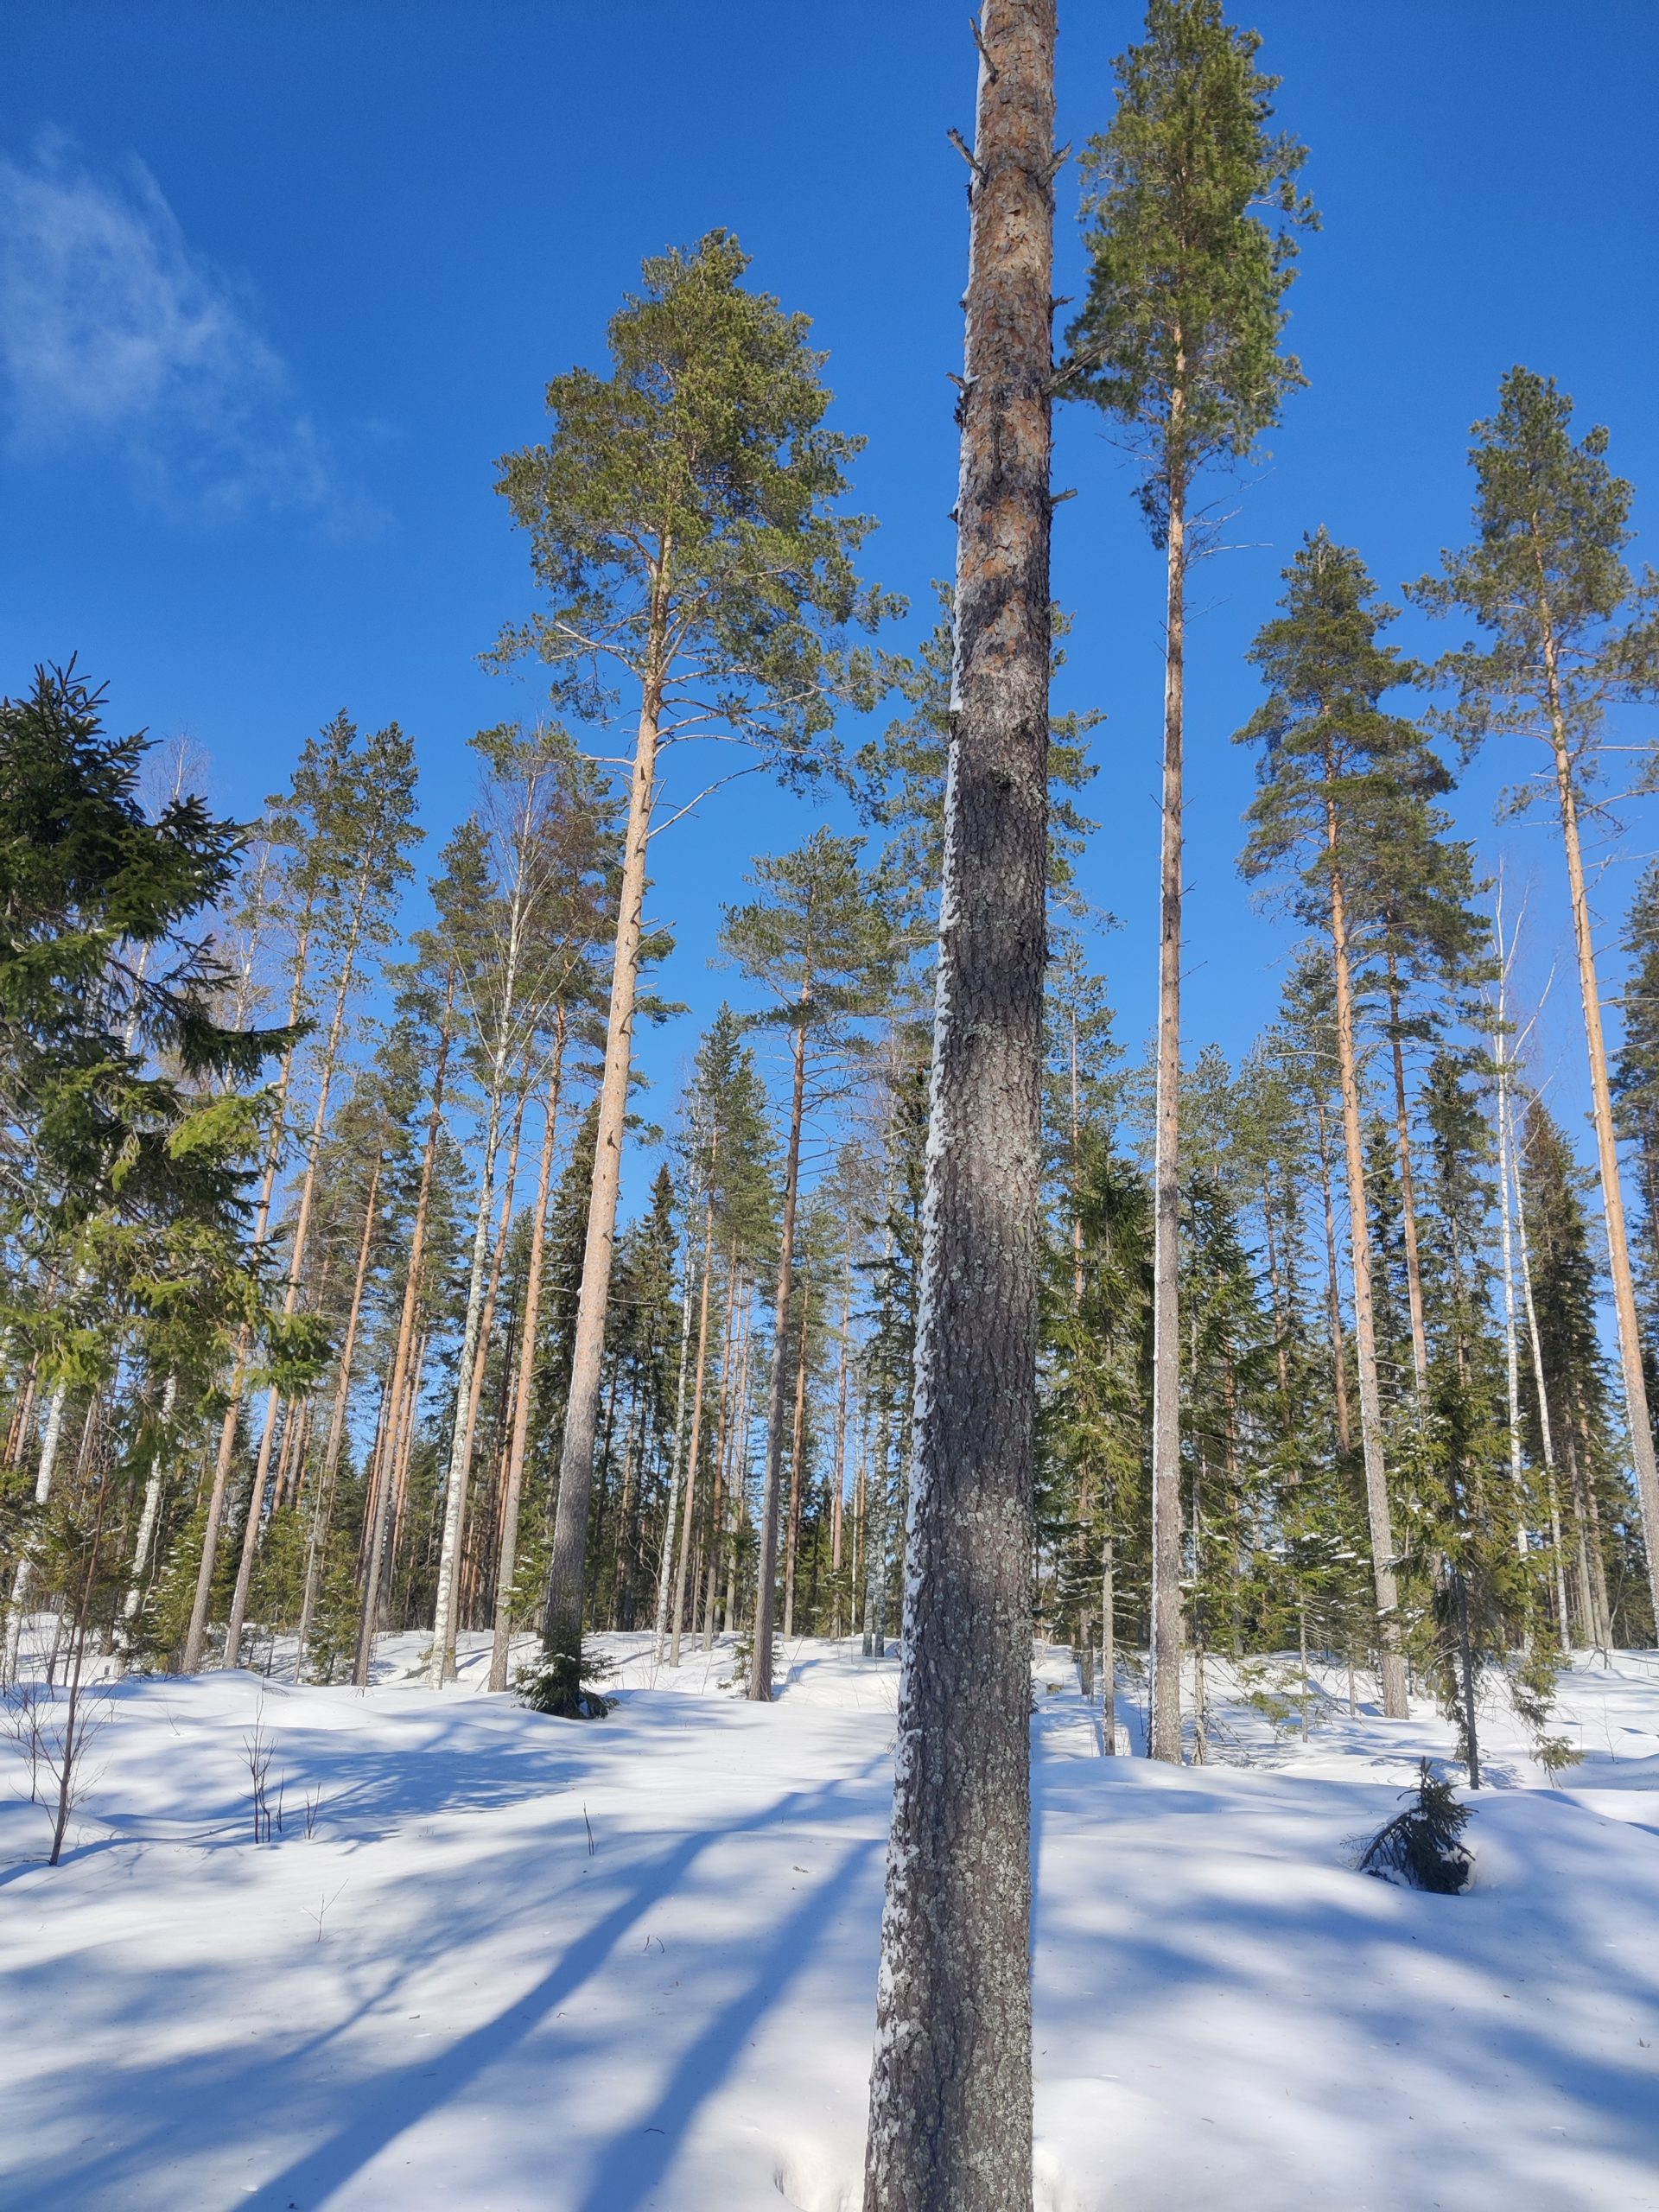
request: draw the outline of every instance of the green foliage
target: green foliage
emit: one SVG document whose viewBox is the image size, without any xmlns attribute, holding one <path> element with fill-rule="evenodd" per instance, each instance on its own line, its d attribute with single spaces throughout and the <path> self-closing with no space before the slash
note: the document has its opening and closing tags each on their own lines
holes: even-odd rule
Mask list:
<svg viewBox="0 0 1659 2212">
<path fill-rule="evenodd" d="M 542 1650 L 516 1670 L 513 1684 L 520 1704 L 549 1717 L 578 1719 L 602 1719 L 610 1711 L 610 1700 L 590 1685 L 612 1672 L 612 1662 L 585 1643 L 580 1656 Z"/>
<path fill-rule="evenodd" d="M 1084 146 L 1083 220 L 1091 271 L 1084 308 L 1068 332 L 1074 388 L 1121 421 L 1148 462 L 1139 493 L 1153 531 L 1160 540 L 1200 468 L 1217 457 L 1244 458 L 1276 417 L 1286 393 L 1305 381 L 1296 359 L 1279 353 L 1297 249 L 1294 231 L 1316 223 L 1312 202 L 1295 189 L 1306 149 L 1268 127 L 1277 80 L 1255 68 L 1260 36 L 1228 25 L 1218 0 L 1149 0 L 1146 38 L 1115 62 L 1120 97 L 1111 126 Z"/>
<path fill-rule="evenodd" d="M 1610 703 L 1659 695 L 1659 582 L 1649 571 L 1637 588 L 1623 556 L 1630 539 L 1631 488 L 1608 464 L 1609 434 L 1599 426 L 1573 440 L 1573 403 L 1551 379 L 1516 365 L 1502 380 L 1497 414 L 1474 425 L 1475 540 L 1461 552 L 1443 552 L 1441 571 L 1413 587 L 1413 596 L 1433 615 L 1464 613 L 1489 635 L 1484 650 L 1470 643 L 1445 655 L 1437 671 L 1456 690 L 1446 721 L 1470 748 L 1493 734 L 1552 738 L 1558 719 L 1577 782 L 1593 779 L 1600 727 Z M 1515 794 L 1517 806 L 1554 785 L 1553 764 L 1541 785 Z"/>
<path fill-rule="evenodd" d="M 1436 1776 L 1429 1760 L 1420 1761 L 1419 1780 L 1411 1801 L 1367 1843 L 1358 1860 L 1358 1870 L 1413 1888 L 1440 1894 L 1459 1894 L 1467 1888 L 1473 1871 L 1472 1856 L 1461 1840 L 1469 1816 L 1467 1808 L 1457 1801 L 1450 1781 Z"/>
<path fill-rule="evenodd" d="M 547 386 L 553 429 L 545 442 L 503 458 L 498 487 L 531 539 L 532 568 L 550 604 L 523 626 L 502 633 L 498 659 L 534 652 L 552 670 L 555 698 L 588 714 L 601 708 L 607 670 L 624 666 L 646 686 L 655 712 L 668 707 L 678 728 L 707 721 L 760 745 L 790 772 L 815 766 L 840 699 L 871 703 L 878 676 L 869 652 L 848 648 L 849 632 L 874 629 L 895 603 L 859 584 L 854 560 L 872 524 L 840 511 L 860 441 L 823 427 L 830 400 L 805 319 L 743 284 L 749 262 L 729 232 L 712 231 L 691 251 L 674 250 L 645 261 L 642 289 L 626 299 L 609 326 L 610 374 L 576 368 Z"/>
</svg>

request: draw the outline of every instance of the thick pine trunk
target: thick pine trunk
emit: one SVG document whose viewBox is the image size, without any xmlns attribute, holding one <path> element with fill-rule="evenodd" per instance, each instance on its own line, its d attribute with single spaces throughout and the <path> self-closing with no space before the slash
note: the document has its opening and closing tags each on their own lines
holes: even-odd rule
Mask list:
<svg viewBox="0 0 1659 2212">
<path fill-rule="evenodd" d="M 1032 2204 L 1029 1713 L 1032 1656 L 1032 1526 L 1039 1261 L 1040 1118 L 1047 815 L 1054 7 L 1052 0 L 987 0 L 983 9 L 968 291 L 950 741 L 908 1520 L 904 1641 L 866 2172 L 865 2212 L 1025 2212 Z"/>
<path fill-rule="evenodd" d="M 1184 647 L 1186 556 L 1185 501 L 1180 486 L 1173 484 L 1167 545 L 1166 648 L 1160 910 L 1159 1001 L 1154 1118 L 1154 1351 L 1151 1447 L 1151 1757 L 1179 1764 L 1182 1757 L 1180 1693 L 1183 1635 L 1180 1433 L 1179 1254 L 1179 1123 L 1184 755 Z M 1179 386 L 1171 410 L 1172 442 L 1179 429 Z"/>
<path fill-rule="evenodd" d="M 1370 1226 L 1364 1185 L 1363 1139 L 1350 942 L 1334 802 L 1326 800 L 1326 826 L 1339 1075 L 1350 1210 L 1356 1347 L 1362 1444 L 1377 1624 L 1380 1685 L 1383 1713 L 1390 1719 L 1408 1718 L 1406 1673 L 1400 1649 L 1396 1565 L 1383 1447 L 1382 1414 L 1376 1353 Z"/>
<path fill-rule="evenodd" d="M 772 1357 L 760 1535 L 757 1557 L 756 1605 L 748 1694 L 751 1701 L 772 1700 L 778 1541 L 787 1383 L 787 1348 L 804 1096 L 806 1033 L 804 1018 L 793 1030 L 793 1074 L 772 1340 Z M 803 988 L 803 1001 L 810 996 L 810 988 Z"/>
<path fill-rule="evenodd" d="M 567 1706 L 578 1710 L 588 1539 L 606 1327 L 630 1078 L 648 853 L 658 744 L 663 619 L 656 620 L 631 779 L 603 1072 L 598 1105 L 594 1160 L 563 1433 L 543 1638 L 547 1654 L 559 1665 Z M 657 578 L 659 609 L 668 584 L 664 567 Z"/>
</svg>

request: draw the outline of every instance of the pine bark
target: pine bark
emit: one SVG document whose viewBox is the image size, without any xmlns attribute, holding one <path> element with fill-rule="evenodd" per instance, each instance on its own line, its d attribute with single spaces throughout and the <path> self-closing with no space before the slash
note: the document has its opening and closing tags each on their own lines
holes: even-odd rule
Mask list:
<svg viewBox="0 0 1659 2212">
<path fill-rule="evenodd" d="M 1149 1752 L 1155 1758 L 1179 1764 L 1182 1758 L 1180 1689 L 1183 1640 L 1179 1319 L 1179 1092 L 1181 1069 L 1180 1012 L 1184 774 L 1184 663 L 1186 552 L 1184 485 L 1172 481 L 1167 543 L 1166 681 L 1160 906 L 1159 1000 L 1154 1116 L 1154 1339 L 1151 1448 L 1151 1702 Z M 1171 441 L 1179 434 L 1183 395 L 1178 383 L 1171 399 Z"/>
<path fill-rule="evenodd" d="M 1649 1585 L 1656 1620 L 1659 1620 L 1659 1474 L 1643 1363 L 1643 1351 L 1611 1103 L 1598 971 L 1582 857 L 1578 803 L 1560 680 L 1558 645 L 1547 594 L 1539 594 L 1558 806 L 1566 853 L 1591 1082 L 1592 1110 L 1616 1316 L 1629 1440 L 1643 1532 Z"/>
<path fill-rule="evenodd" d="M 653 806 L 666 644 L 666 615 L 670 549 L 664 547 L 658 564 L 646 672 L 630 787 L 603 1073 L 598 1105 L 594 1167 L 563 1433 L 544 1631 L 546 1650 L 563 1668 L 570 1709 L 577 1708 L 586 1580 L 586 1556 L 603 1356 L 632 1058 L 649 839 Z"/>
<path fill-rule="evenodd" d="M 1399 1639 L 1396 1565 L 1383 1447 L 1382 1417 L 1376 1351 L 1370 1239 L 1365 1187 L 1351 949 L 1335 801 L 1327 798 L 1325 813 L 1339 1072 L 1349 1202 L 1360 1423 L 1379 1649 L 1379 1679 L 1383 1714 L 1391 1719 L 1408 1718 L 1407 1681 Z"/>
<path fill-rule="evenodd" d="M 866 2173 L 865 2212 L 1030 2212 L 1032 2199 L 1029 1722 L 1047 811 L 1054 6 L 1052 0 L 985 0 L 978 34 L 982 52 L 973 174 L 945 853 L 925 1183 L 903 1651 Z"/>
</svg>

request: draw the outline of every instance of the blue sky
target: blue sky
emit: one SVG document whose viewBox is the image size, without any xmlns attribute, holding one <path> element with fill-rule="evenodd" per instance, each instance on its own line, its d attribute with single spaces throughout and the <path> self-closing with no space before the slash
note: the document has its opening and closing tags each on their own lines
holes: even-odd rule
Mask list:
<svg viewBox="0 0 1659 2212">
<path fill-rule="evenodd" d="M 601 365 L 604 323 L 645 253 L 728 225 L 754 256 L 753 279 L 814 317 L 842 428 L 868 435 L 858 503 L 881 519 L 868 567 L 925 614 L 952 558 L 953 394 L 966 240 L 963 165 L 944 133 L 971 127 L 974 68 L 964 0 L 650 4 L 0 4 L 0 504 L 5 514 L 0 688 L 72 652 L 110 687 L 113 717 L 203 747 L 215 797 L 245 816 L 283 779 L 303 737 L 342 706 L 369 727 L 396 716 L 418 741 L 431 856 L 471 797 L 470 732 L 535 705 L 531 687 L 483 673 L 475 656 L 533 603 L 524 549 L 492 487 L 495 456 L 540 435 L 545 378 L 576 361 Z M 1239 1054 L 1274 1008 L 1286 933 L 1254 908 L 1234 869 L 1251 766 L 1227 739 L 1255 702 L 1242 654 L 1302 532 L 1322 523 L 1360 548 L 1390 591 L 1466 531 L 1468 428 L 1515 360 L 1557 375 L 1587 422 L 1606 421 L 1644 524 L 1659 494 L 1655 238 L 1659 14 L 1646 0 L 1483 0 L 1363 7 L 1267 0 L 1234 15 L 1259 27 L 1324 219 L 1294 289 L 1293 340 L 1312 379 L 1270 441 L 1274 456 L 1229 493 L 1236 547 L 1199 572 L 1192 642 L 1188 1035 Z M 1055 588 L 1077 620 L 1063 701 L 1105 709 L 1084 889 L 1123 923 L 1103 947 L 1126 1042 L 1138 1046 L 1152 1014 L 1162 569 L 1096 417 L 1071 407 L 1059 421 Z M 697 1025 L 734 980 L 707 966 L 720 904 L 747 855 L 798 842 L 815 811 L 750 779 L 664 842 L 655 910 L 682 943 L 663 988 L 694 1012 L 646 1045 L 663 1113 Z M 1061 3 L 1060 137 L 1079 142 L 1108 118 L 1110 56 L 1138 31 L 1138 9 Z M 1503 832 L 1512 882 L 1533 887 L 1531 974 L 1546 972 L 1562 927 L 1555 843 L 1541 816 Z M 1545 1029 L 1543 1061 L 1568 1105 L 1581 1099 L 1572 976 L 1563 965 Z M 1610 942 L 1653 831 L 1638 816 L 1597 892 Z M 1493 797 L 1514 767 L 1479 762 L 1457 803 L 1465 830 L 1494 855 Z M 1061 175 L 1060 290 L 1081 289 L 1074 168 Z"/>
</svg>

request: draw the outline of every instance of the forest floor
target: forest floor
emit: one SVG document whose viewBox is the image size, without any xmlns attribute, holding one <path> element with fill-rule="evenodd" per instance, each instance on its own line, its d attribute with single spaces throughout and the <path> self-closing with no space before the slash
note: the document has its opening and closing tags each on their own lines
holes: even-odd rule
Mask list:
<svg viewBox="0 0 1659 2212">
<path fill-rule="evenodd" d="M 790 1644 L 778 1702 L 755 1708 L 732 1695 L 730 1647 L 658 1670 L 644 1638 L 613 1637 L 615 1709 L 601 1724 L 553 1723 L 480 1691 L 481 1638 L 466 1654 L 461 1686 L 438 1697 L 410 1682 L 423 1638 L 385 1639 L 372 1691 L 299 1688 L 247 1673 L 114 1684 L 62 1866 L 42 1865 L 46 1824 L 16 1746 L 0 1743 L 0 2204 L 40 2212 L 857 2212 L 897 1668 L 823 1641 Z M 1503 1713 L 1488 1715 L 1491 1780 L 1472 1812 L 1475 1886 L 1462 1897 L 1416 1894 L 1352 1872 L 1355 1846 L 1392 1813 L 1420 1756 L 1448 1757 L 1451 1734 L 1427 1705 L 1400 1724 L 1347 1711 L 1345 1677 L 1321 1669 L 1304 1741 L 1292 1662 L 1211 1671 L 1211 1763 L 1178 1770 L 1107 1757 L 1066 1653 L 1039 1650 L 1035 1718 L 1037 2140 L 1039 2211 L 1505 2212 L 1659 2207 L 1659 1657 L 1581 1661 L 1562 1685 L 1561 1724 L 1584 1758 L 1551 1788 Z M 274 1840 L 253 1841 L 248 1742 L 267 1743 Z"/>
</svg>

